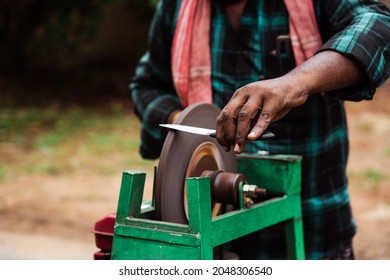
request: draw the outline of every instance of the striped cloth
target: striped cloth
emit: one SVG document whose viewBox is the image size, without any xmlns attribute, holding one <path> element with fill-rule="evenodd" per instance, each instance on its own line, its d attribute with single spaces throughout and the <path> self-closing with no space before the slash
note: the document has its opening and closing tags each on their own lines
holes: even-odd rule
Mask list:
<svg viewBox="0 0 390 280">
<path fill-rule="evenodd" d="M 312 0 L 284 0 L 286 6 L 289 13 L 289 22 L 290 36 L 295 58 L 296 64 L 298 65 L 314 55 L 319 50 L 322 45 L 322 41 L 316 21 L 316 17 Z"/>
<path fill-rule="evenodd" d="M 212 103 L 211 72 L 210 43 L 209 44 L 211 7 L 210 0 L 184 0 L 181 5 L 178 21 L 172 46 L 172 72 L 174 84 L 182 105 L 185 106 L 198 102 Z"/>
</svg>

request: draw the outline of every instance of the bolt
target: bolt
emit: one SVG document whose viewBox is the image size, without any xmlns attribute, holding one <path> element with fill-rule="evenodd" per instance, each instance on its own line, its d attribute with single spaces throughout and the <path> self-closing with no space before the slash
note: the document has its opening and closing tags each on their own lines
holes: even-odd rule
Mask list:
<svg viewBox="0 0 390 280">
<path fill-rule="evenodd" d="M 244 197 L 244 206 L 247 208 L 251 207 L 254 203 L 252 199 L 248 197 Z"/>
<path fill-rule="evenodd" d="M 258 186 L 255 190 L 255 195 L 258 196 L 266 196 L 267 194 L 267 193 L 266 189 L 258 188 Z"/>
<path fill-rule="evenodd" d="M 265 191 L 267 190 L 257 187 L 259 186 L 246 184 L 243 187 L 243 192 L 244 196 L 256 198 L 255 197 L 261 196 L 265 196 L 267 192 Z"/>
</svg>

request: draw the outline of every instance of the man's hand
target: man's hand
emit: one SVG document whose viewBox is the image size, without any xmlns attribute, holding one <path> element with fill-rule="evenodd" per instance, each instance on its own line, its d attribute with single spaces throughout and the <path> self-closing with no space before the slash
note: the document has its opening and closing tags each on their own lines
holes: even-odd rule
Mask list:
<svg viewBox="0 0 390 280">
<path fill-rule="evenodd" d="M 228 152 L 233 146 L 236 153 L 242 153 L 246 140 L 255 140 L 264 132 L 270 123 L 280 119 L 284 116 L 293 108 L 302 105 L 307 99 L 310 94 L 329 91 L 367 82 L 365 74 L 360 67 L 355 61 L 336 52 L 332 51 L 323 51 L 303 63 L 287 74 L 281 77 L 273 79 L 255 82 L 236 90 L 228 104 L 223 108 L 217 119 L 216 138 L 223 148 Z"/>
<path fill-rule="evenodd" d="M 304 103 L 307 99 L 309 91 L 300 85 L 297 85 L 286 76 L 280 78 L 255 82 L 238 89 L 234 94 L 229 102 L 222 110 L 217 119 L 216 138 L 226 151 L 229 151 L 233 146 L 236 153 L 242 153 L 246 140 L 256 140 L 266 129 L 270 123 L 278 120 L 287 114 L 291 109 Z"/>
</svg>

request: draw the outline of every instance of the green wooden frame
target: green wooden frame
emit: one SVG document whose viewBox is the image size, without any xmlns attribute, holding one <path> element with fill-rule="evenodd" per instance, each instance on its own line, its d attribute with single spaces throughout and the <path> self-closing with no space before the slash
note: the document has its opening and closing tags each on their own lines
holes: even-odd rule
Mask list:
<svg viewBox="0 0 390 280">
<path fill-rule="evenodd" d="M 211 211 L 210 181 L 208 177 L 187 178 L 187 184 L 189 225 L 164 222 L 153 220 L 154 214 L 153 202 L 147 201 L 142 201 L 146 173 L 137 171 L 127 171 L 123 173 L 117 212 L 111 259 L 153 260 L 160 259 L 175 260 L 173 259 L 186 260 L 194 259 L 201 260 L 208 260 L 213 259 L 213 249 L 238 238 L 273 225 L 284 222 L 287 242 L 287 255 L 289 259 L 305 259 L 301 211 L 300 186 L 301 171 L 300 164 L 300 157 L 280 157 L 268 156 L 256 157 L 243 155 L 239 159 L 239 169 L 248 179 L 250 184 L 259 183 L 262 188 L 263 181 L 259 179 L 262 172 L 267 174 L 265 182 L 274 193 L 283 193 L 279 196 L 253 205 L 249 208 L 242 208 L 211 218 Z M 275 176 L 268 176 L 272 171 Z"/>
</svg>

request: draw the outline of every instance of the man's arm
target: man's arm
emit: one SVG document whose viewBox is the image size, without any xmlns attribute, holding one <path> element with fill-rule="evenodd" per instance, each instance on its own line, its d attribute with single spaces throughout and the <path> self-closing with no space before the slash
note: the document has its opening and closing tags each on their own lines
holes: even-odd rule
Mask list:
<svg viewBox="0 0 390 280">
<path fill-rule="evenodd" d="M 350 86 L 366 80 L 365 74 L 355 62 L 336 52 L 332 51 L 324 51 L 314 56 L 287 74 L 278 78 L 251 83 L 237 90 L 234 94 L 232 98 L 222 111 L 217 120 L 217 141 L 228 151 L 234 143 L 234 150 L 237 154 L 242 152 L 246 140 L 255 140 L 264 132 L 270 123 L 278 120 L 283 117 L 293 108 L 302 105 L 307 99 L 309 95 Z"/>
<path fill-rule="evenodd" d="M 320 2 L 323 7 L 323 17 L 327 20 L 322 28 L 332 35 L 324 44 L 319 51 L 331 50 L 336 51 L 356 61 L 361 67 L 366 74 L 367 79 L 367 83 L 356 86 L 330 92 L 325 92 L 327 97 L 334 100 L 348 100 L 355 101 L 368 100 L 372 99 L 377 87 L 381 85 L 387 80 L 390 73 L 389 63 L 390 57 L 390 11 L 383 4 L 378 1 L 368 0 L 364 1 L 330 0 Z"/>
<path fill-rule="evenodd" d="M 370 99 L 376 87 L 385 81 L 390 73 L 389 59 L 390 45 L 389 30 L 390 18 L 385 9 L 381 10 L 373 4 L 366 7 L 358 1 L 339 1 L 328 1 L 328 13 L 332 15 L 331 10 L 340 18 L 334 17 L 334 35 L 317 54 L 284 76 L 278 78 L 251 83 L 237 90 L 230 101 L 221 112 L 217 120 L 217 140 L 227 151 L 233 147 L 236 153 L 242 153 L 246 140 L 253 140 L 257 138 L 263 133 L 270 123 L 284 117 L 292 108 L 302 105 L 307 99 L 310 94 L 318 94 L 322 92 L 333 92 L 343 88 L 347 94 L 331 94 L 334 98 L 355 100 L 362 99 Z M 349 11 L 351 15 L 349 20 L 345 19 L 345 14 L 340 8 L 355 8 Z M 359 88 L 358 84 L 363 90 L 351 91 L 350 88 Z M 374 43 L 375 49 L 371 48 Z"/>
</svg>

